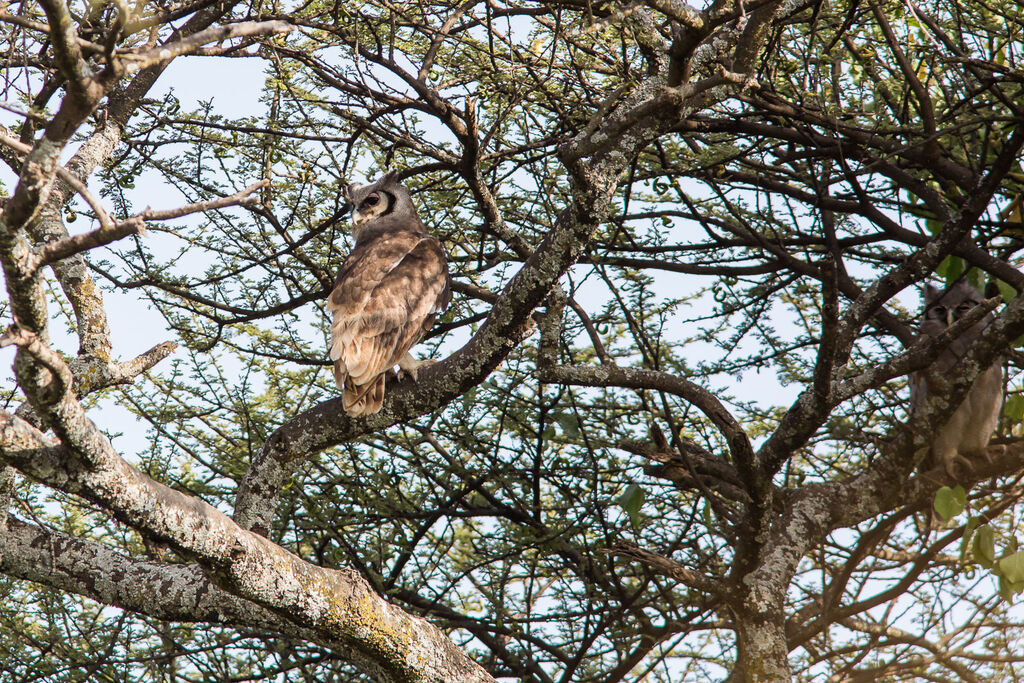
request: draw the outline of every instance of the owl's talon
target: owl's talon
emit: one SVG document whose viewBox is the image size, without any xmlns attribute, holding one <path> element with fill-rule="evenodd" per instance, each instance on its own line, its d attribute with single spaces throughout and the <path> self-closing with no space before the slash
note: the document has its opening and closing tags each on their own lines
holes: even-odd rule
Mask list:
<svg viewBox="0 0 1024 683">
<path fill-rule="evenodd" d="M 414 382 L 418 380 L 418 372 L 421 367 L 428 366 L 436 363 L 437 361 L 433 359 L 428 359 L 418 360 L 414 358 L 407 352 L 398 363 L 400 369 L 397 374 L 400 381 L 406 376 L 410 376 Z"/>
<path fill-rule="evenodd" d="M 959 481 L 961 477 L 969 474 L 972 470 L 971 460 L 966 456 L 956 453 L 945 462 L 945 469 L 948 476 L 954 481 Z"/>
</svg>

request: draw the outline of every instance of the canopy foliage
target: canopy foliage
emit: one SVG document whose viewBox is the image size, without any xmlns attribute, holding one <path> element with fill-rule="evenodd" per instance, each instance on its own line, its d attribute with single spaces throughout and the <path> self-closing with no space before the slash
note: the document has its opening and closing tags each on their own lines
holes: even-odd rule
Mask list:
<svg viewBox="0 0 1024 683">
<path fill-rule="evenodd" d="M 0 544 L 0 657 L 12 680 L 522 680 L 526 681 L 1015 680 L 1021 673 L 1023 555 L 1017 553 L 1024 406 L 1017 341 L 1024 333 L 1024 275 L 1018 269 L 1024 217 L 1024 21 L 1015 0 L 903 0 L 649 2 L 203 1 L 139 3 L 24 0 L 0 8 L 4 52 L 0 249 L 8 298 L 0 307 L 15 360 L 0 424 L 0 499 L 10 510 Z M 394 382 L 380 415 L 355 421 L 342 413 L 326 355 L 328 322 L 322 302 L 350 245 L 343 187 L 396 168 L 451 262 L 455 300 L 414 353 L 443 360 L 413 381 Z M 926 368 L 951 341 L 917 342 L 918 286 L 962 278 L 986 290 L 997 316 L 928 408 L 908 416 L 906 373 Z M 983 368 L 1006 365 L 1005 409 L 989 451 L 961 471 L 924 470 L 929 442 Z M 333 607 L 351 591 L 368 612 Z"/>
</svg>

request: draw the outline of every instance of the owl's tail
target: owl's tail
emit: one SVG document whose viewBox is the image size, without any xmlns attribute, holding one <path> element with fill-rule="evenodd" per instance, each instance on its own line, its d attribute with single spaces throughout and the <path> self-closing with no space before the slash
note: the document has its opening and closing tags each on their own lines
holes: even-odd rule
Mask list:
<svg viewBox="0 0 1024 683">
<path fill-rule="evenodd" d="M 356 385 L 350 378 L 345 383 L 342 396 L 343 408 L 348 415 L 355 417 L 368 415 L 376 413 L 381 409 L 384 396 L 385 374 L 380 374 L 366 384 Z"/>
</svg>

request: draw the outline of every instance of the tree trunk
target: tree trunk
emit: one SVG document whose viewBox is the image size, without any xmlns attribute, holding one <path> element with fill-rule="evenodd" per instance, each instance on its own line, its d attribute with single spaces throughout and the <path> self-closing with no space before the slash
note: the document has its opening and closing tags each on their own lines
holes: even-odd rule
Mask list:
<svg viewBox="0 0 1024 683">
<path fill-rule="evenodd" d="M 729 679 L 730 683 L 760 683 L 789 681 L 791 677 L 785 631 L 785 620 L 781 608 L 774 605 L 766 610 L 745 612 L 736 616 L 737 661 L 734 669 Z"/>
</svg>

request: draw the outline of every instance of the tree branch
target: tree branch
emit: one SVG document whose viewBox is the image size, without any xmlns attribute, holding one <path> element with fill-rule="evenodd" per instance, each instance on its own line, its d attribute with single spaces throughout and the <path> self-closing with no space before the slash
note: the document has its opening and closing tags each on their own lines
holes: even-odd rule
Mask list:
<svg viewBox="0 0 1024 683">
<path fill-rule="evenodd" d="M 0 411 L 0 460 L 42 483 L 92 501 L 111 511 L 117 518 L 202 563 L 217 585 L 240 597 L 258 604 L 315 633 L 319 642 L 337 641 L 354 650 L 357 661 L 374 663 L 370 671 L 393 679 L 438 682 L 488 683 L 494 680 L 468 658 L 442 633 L 423 619 L 412 617 L 378 597 L 361 577 L 351 571 L 332 571 L 309 564 L 261 536 L 242 529 L 210 505 L 153 481 L 119 458 L 109 447 L 90 455 L 87 468 L 76 465 L 79 455 L 55 443 L 23 420 Z"/>
<path fill-rule="evenodd" d="M 156 211 L 148 209 L 123 221 L 86 233 L 67 237 L 54 242 L 49 242 L 37 249 L 39 260 L 39 266 L 51 264 L 55 262 L 97 247 L 106 245 L 133 234 L 145 234 L 145 222 L 174 219 L 195 213 L 208 211 L 235 205 L 245 206 L 258 202 L 258 198 L 250 196 L 258 190 L 269 185 L 269 180 L 262 180 L 244 189 L 227 197 L 193 203 L 176 209 Z"/>
</svg>

